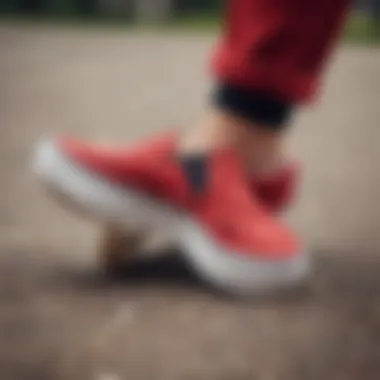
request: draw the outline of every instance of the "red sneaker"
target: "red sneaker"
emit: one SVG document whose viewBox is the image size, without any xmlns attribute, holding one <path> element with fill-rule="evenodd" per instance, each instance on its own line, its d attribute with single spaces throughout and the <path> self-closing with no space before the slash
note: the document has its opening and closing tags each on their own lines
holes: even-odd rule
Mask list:
<svg viewBox="0 0 380 380">
<path fill-rule="evenodd" d="M 252 176 L 250 180 L 250 186 L 251 190 L 269 210 L 278 213 L 282 213 L 291 205 L 295 198 L 296 190 L 298 186 L 300 174 L 300 167 L 291 161 L 279 171 L 268 176 L 256 177 Z M 178 134 L 174 132 L 145 141 L 137 146 L 128 146 L 124 151 L 133 154 L 135 150 L 139 154 L 144 154 L 144 152 L 149 155 L 166 154 L 168 155 L 175 154 L 177 144 Z"/>
<path fill-rule="evenodd" d="M 241 166 L 233 152 L 220 150 L 207 159 L 189 161 L 185 164 L 166 148 L 170 137 L 134 148 L 107 150 L 75 140 L 63 139 L 49 141 L 40 145 L 37 154 L 36 167 L 38 175 L 45 184 L 77 205 L 83 210 L 108 224 L 122 226 L 134 223 L 152 226 L 168 226 L 176 231 L 179 242 L 187 259 L 198 273 L 209 282 L 228 290 L 251 292 L 268 290 L 293 285 L 303 279 L 308 274 L 308 261 L 306 255 L 302 254 L 299 243 L 292 233 L 280 222 L 274 219 L 251 193 Z M 191 167 L 200 164 L 202 168 L 194 178 Z"/>
</svg>

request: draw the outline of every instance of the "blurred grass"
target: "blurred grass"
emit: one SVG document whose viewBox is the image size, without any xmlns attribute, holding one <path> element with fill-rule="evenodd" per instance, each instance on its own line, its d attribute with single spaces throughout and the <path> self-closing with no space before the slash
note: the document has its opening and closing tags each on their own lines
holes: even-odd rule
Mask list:
<svg viewBox="0 0 380 380">
<path fill-rule="evenodd" d="M 95 27 L 128 28 L 139 29 L 144 28 L 153 29 L 159 31 L 182 31 L 194 33 L 216 33 L 221 25 L 222 16 L 214 12 L 201 14 L 195 13 L 175 17 L 168 22 L 157 25 L 141 25 L 132 21 L 130 17 L 120 16 L 104 16 L 94 15 L 90 17 L 79 16 L 68 13 L 59 15 L 43 14 L 36 16 L 23 16 L 6 13 L 0 13 L 0 20 L 8 20 L 12 22 L 39 23 L 54 25 L 80 27 Z M 350 18 L 345 29 L 343 40 L 346 42 L 364 44 L 372 44 L 380 43 L 380 20 L 376 23 L 372 21 L 368 15 L 355 13 Z"/>
<path fill-rule="evenodd" d="M 380 19 L 376 22 L 370 19 L 368 15 L 362 14 L 354 14 L 350 19 L 346 27 L 344 35 L 345 39 L 350 42 L 363 43 L 380 43 Z"/>
<path fill-rule="evenodd" d="M 372 20 L 368 14 L 358 13 L 351 14 L 351 16 L 345 28 L 343 37 L 346 42 L 363 43 L 380 43 L 380 20 L 376 23 Z M 219 28 L 221 21 L 221 16 L 214 13 L 215 14 L 189 15 L 176 18 L 169 24 L 173 27 L 198 31 L 211 31 Z"/>
</svg>

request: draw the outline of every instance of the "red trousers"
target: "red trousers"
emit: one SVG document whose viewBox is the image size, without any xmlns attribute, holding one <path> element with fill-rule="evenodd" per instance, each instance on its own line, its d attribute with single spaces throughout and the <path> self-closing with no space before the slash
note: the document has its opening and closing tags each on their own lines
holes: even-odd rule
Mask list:
<svg viewBox="0 0 380 380">
<path fill-rule="evenodd" d="M 297 103 L 303 103 L 312 100 L 318 87 L 323 69 L 326 61 L 343 25 L 351 4 L 351 0 L 228 0 L 227 5 L 227 13 L 224 33 L 213 60 L 213 69 L 216 76 L 224 82 L 247 88 L 264 91 L 280 97 L 285 100 Z"/>
</svg>

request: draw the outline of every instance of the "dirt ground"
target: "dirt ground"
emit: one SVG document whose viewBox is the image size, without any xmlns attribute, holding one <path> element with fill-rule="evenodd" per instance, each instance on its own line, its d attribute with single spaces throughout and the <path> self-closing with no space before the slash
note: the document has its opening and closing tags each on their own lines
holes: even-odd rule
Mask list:
<svg viewBox="0 0 380 380">
<path fill-rule="evenodd" d="M 34 181 L 29 166 L 29 160 L 34 144 L 40 136 L 66 131 L 105 140 L 130 141 L 167 126 L 191 126 L 201 114 L 209 83 L 205 66 L 213 37 L 200 34 L 139 32 L 103 29 L 75 29 L 67 27 L 23 26 L 4 22 L 0 27 L 0 171 L 2 175 L 0 197 L 0 380 L 153 380 L 376 380 L 380 377 L 380 208 L 377 202 L 380 189 L 380 174 L 377 164 L 380 159 L 380 49 L 341 46 L 331 68 L 323 98 L 316 107 L 299 115 L 290 139 L 294 152 L 303 159 L 307 168 L 301 200 L 289 218 L 310 245 L 315 258 L 315 274 L 307 290 L 288 296 L 239 302 L 216 296 L 199 284 L 181 263 L 174 252 L 131 266 L 122 281 L 111 281 L 102 276 L 96 262 L 96 228 L 62 211 L 49 201 Z"/>
</svg>

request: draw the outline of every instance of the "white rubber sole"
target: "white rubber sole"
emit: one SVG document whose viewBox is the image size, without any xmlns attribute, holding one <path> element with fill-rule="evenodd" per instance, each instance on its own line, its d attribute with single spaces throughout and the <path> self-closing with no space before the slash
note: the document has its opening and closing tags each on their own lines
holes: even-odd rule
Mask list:
<svg viewBox="0 0 380 380">
<path fill-rule="evenodd" d="M 127 189 L 108 182 L 78 165 L 62 153 L 54 140 L 47 140 L 38 144 L 34 161 L 34 171 L 41 182 L 61 200 L 66 200 L 89 216 L 109 225 L 116 225 L 127 230 L 132 224 L 141 227 L 169 230 L 178 242 L 186 260 L 193 268 L 199 276 L 215 287 L 231 293 L 243 295 L 260 294 L 300 285 L 307 279 L 310 271 L 310 259 L 306 253 L 301 253 L 288 260 L 264 261 L 236 252 L 230 252 L 215 242 L 212 238 L 196 221 L 157 201 L 132 189 Z"/>
</svg>

